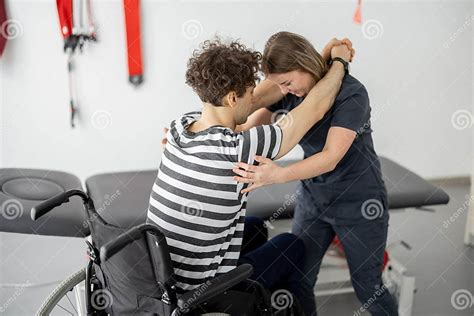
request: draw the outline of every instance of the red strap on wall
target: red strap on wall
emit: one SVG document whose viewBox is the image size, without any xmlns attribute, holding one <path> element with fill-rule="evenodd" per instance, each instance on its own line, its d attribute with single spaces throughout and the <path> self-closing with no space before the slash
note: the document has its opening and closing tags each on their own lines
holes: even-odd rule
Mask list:
<svg viewBox="0 0 474 316">
<path fill-rule="evenodd" d="M 61 34 L 63 35 L 64 39 L 67 39 L 71 34 L 72 36 L 73 14 L 73 5 L 72 0 L 56 0 L 57 7 L 60 26 L 61 30 Z"/>
<path fill-rule="evenodd" d="M 143 75 L 142 58 L 141 45 L 140 22 L 140 0 L 123 0 L 124 8 L 126 29 L 128 60 L 129 76 L 129 81 L 136 86 L 140 85 L 143 81 Z"/>
<path fill-rule="evenodd" d="M 353 21 L 358 24 L 360 24 L 362 23 L 361 8 L 361 4 L 362 0 L 358 0 L 358 1 L 355 12 L 353 17 Z"/>
<path fill-rule="evenodd" d="M 0 56 L 1 56 L 3 52 L 6 45 L 8 33 L 7 35 L 7 29 L 8 25 L 4 0 L 0 0 Z"/>
</svg>

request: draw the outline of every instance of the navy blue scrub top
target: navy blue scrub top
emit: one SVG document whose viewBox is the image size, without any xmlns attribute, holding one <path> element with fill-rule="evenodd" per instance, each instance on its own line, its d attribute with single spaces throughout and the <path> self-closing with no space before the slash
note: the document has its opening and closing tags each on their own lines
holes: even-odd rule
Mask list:
<svg viewBox="0 0 474 316">
<path fill-rule="evenodd" d="M 356 138 L 345 155 L 334 170 L 310 179 L 302 180 L 300 187 L 299 208 L 308 208 L 323 218 L 336 224 L 354 224 L 369 220 L 388 216 L 388 203 L 386 189 L 381 173 L 380 163 L 374 148 L 371 133 L 370 114 L 371 110 L 367 91 L 363 84 L 350 75 L 345 75 L 340 90 L 331 109 L 325 115 L 322 120 L 316 123 L 302 139 L 299 144 L 304 152 L 304 159 L 324 150 L 323 149 L 330 126 L 336 126 L 346 128 L 356 132 Z M 292 94 L 288 94 L 281 100 L 267 108 L 271 111 L 290 111 L 303 101 L 305 97 L 298 97 Z"/>
</svg>

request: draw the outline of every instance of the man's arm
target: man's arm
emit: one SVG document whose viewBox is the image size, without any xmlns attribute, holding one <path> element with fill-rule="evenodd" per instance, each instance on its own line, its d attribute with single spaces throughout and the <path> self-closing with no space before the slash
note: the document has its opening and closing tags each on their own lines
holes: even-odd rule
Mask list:
<svg viewBox="0 0 474 316">
<path fill-rule="evenodd" d="M 252 100 L 252 108 L 250 114 L 264 107 L 267 107 L 281 100 L 284 96 L 277 84 L 271 80 L 265 79 L 260 83 L 256 86 Z M 335 46 L 346 45 L 350 52 L 350 55 L 348 61 L 352 61 L 353 56 L 355 51 L 352 47 L 352 42 L 347 38 L 340 40 L 333 38 L 326 44 L 321 53 L 321 54 L 326 61 L 329 61 L 331 58 L 331 51 Z"/>
<path fill-rule="evenodd" d="M 234 131 L 239 132 L 248 130 L 253 127 L 263 125 L 267 125 L 272 123 L 271 120 L 273 113 L 265 107 L 264 107 L 257 110 L 252 114 L 248 116 L 247 120 L 244 124 L 238 125 L 236 127 Z"/>
<path fill-rule="evenodd" d="M 282 99 L 284 95 L 278 85 L 274 82 L 270 80 L 265 79 L 255 87 L 252 99 L 252 105 L 251 114 L 257 110 L 271 105 L 277 102 Z"/>
<path fill-rule="evenodd" d="M 270 124 L 272 114 L 273 113 L 265 108 L 281 100 L 284 96 L 279 87 L 276 83 L 270 80 L 265 79 L 255 87 L 252 98 L 251 110 L 246 123 L 236 126 L 234 132 L 239 132 L 244 131 L 256 126 Z"/>
<path fill-rule="evenodd" d="M 248 130 L 251 128 L 256 126 L 270 124 L 272 112 L 265 108 L 281 100 L 284 96 L 277 84 L 267 79 L 265 79 L 256 86 L 253 93 L 252 100 L 251 109 L 247 121 L 243 124 L 237 125 L 234 131 L 239 132 Z"/>
<path fill-rule="evenodd" d="M 252 98 L 252 107 L 250 114 L 246 123 L 236 126 L 235 131 L 237 132 L 244 131 L 256 126 L 270 124 L 272 112 L 265 108 L 281 100 L 284 96 L 277 84 L 267 79 L 266 79 L 257 85 L 254 91 L 254 95 Z M 336 38 L 332 38 L 325 46 L 321 52 L 322 57 L 328 62 L 331 58 L 331 52 L 333 47 L 340 45 L 346 45 L 351 52 L 350 61 L 352 62 L 355 52 L 352 46 L 352 42 L 347 38 L 340 40 Z"/>
</svg>

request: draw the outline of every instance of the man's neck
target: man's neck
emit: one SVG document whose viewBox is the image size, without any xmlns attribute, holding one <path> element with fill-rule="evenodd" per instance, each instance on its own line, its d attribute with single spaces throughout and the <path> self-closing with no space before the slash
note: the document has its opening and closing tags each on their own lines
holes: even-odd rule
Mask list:
<svg viewBox="0 0 474 316">
<path fill-rule="evenodd" d="M 212 126 L 217 125 L 223 126 L 234 130 L 236 126 L 234 118 L 231 111 L 231 108 L 226 106 L 215 106 L 211 104 L 207 103 L 203 103 L 203 106 L 201 118 L 192 124 L 188 129 L 189 131 L 194 132 L 198 132 L 206 129 Z"/>
</svg>

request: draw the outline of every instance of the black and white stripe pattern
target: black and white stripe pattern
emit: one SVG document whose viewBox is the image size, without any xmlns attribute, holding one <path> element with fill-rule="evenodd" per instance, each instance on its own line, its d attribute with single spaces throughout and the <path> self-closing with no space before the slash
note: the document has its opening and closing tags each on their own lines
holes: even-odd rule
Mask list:
<svg viewBox="0 0 474 316">
<path fill-rule="evenodd" d="M 170 249 L 178 286 L 184 290 L 193 289 L 218 274 L 227 272 L 235 268 L 240 254 L 246 209 L 247 195 L 239 192 L 248 185 L 233 181 L 233 168 L 235 163 L 240 161 L 255 165 L 255 155 L 259 155 L 272 159 L 277 156 L 282 141 L 282 131 L 278 125 L 266 125 L 256 127 L 244 132 L 236 133 L 230 129 L 220 126 L 215 126 L 197 133 L 187 132 L 186 127 L 200 118 L 202 112 L 190 112 L 172 122 L 167 137 L 167 142 L 162 158 L 157 178 L 153 186 L 148 213 L 148 221 L 157 225 L 165 235 Z"/>
</svg>

